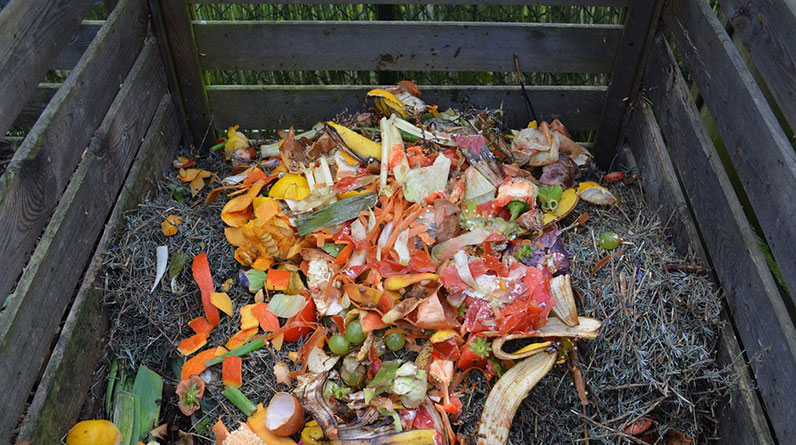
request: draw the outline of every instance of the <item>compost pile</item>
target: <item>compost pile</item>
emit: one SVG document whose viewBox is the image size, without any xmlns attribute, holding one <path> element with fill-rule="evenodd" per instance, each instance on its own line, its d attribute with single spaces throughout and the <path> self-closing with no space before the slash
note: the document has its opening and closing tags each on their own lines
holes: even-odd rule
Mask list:
<svg viewBox="0 0 796 445">
<path fill-rule="evenodd" d="M 129 371 L 146 367 L 166 379 L 164 401 L 149 419 L 138 418 L 134 428 L 117 425 L 134 444 L 148 431 L 147 422 L 162 426 L 149 435 L 165 443 L 327 443 L 561 443 L 588 440 L 604 442 L 683 443 L 712 437 L 716 408 L 729 383 L 729 374 L 713 362 L 720 324 L 720 301 L 716 288 L 667 245 L 662 226 L 643 205 L 638 178 L 618 172 L 598 175 L 587 149 L 574 142 L 561 121 L 533 123 L 518 132 L 502 127 L 499 110 L 440 110 L 423 102 L 418 87 L 408 81 L 392 87 L 367 93 L 376 106 L 320 124 L 303 133 L 282 131 L 278 142 L 258 145 L 232 126 L 207 159 L 179 157 L 163 191 L 132 214 L 107 257 L 105 303 L 111 306 L 109 413 L 121 418 L 116 400 L 130 388 Z"/>
</svg>

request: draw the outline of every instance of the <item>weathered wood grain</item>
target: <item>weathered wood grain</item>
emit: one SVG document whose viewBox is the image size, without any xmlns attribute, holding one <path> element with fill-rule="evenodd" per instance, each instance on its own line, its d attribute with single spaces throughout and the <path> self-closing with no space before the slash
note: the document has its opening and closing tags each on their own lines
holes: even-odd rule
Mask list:
<svg viewBox="0 0 796 445">
<path fill-rule="evenodd" d="M 217 129 L 224 129 L 229 125 L 240 124 L 242 128 L 255 129 L 268 129 L 288 127 L 307 128 L 320 120 L 329 120 L 344 109 L 353 111 L 365 106 L 366 91 L 375 87 L 362 86 L 208 86 L 208 94 Z M 545 118 L 559 117 L 572 130 L 585 130 L 595 128 L 604 99 L 605 87 L 527 87 L 538 114 Z M 482 107 L 497 108 L 502 104 L 507 124 L 514 127 L 527 126 L 527 115 L 519 87 L 509 86 L 422 86 L 423 99 L 431 104 L 439 104 L 442 109 L 452 106 L 465 106 L 469 104 Z"/>
<path fill-rule="evenodd" d="M 143 44 L 147 26 L 147 12 L 145 4 L 137 0 L 123 0 L 111 15 L 79 63 L 52 99 L 15 154 L 13 159 L 0 179 L 0 247 L 0 300 L 9 294 L 69 180 L 96 127 L 100 123 Z"/>
<path fill-rule="evenodd" d="M 392 4 L 396 5 L 407 4 L 440 4 L 463 5 L 473 4 L 486 5 L 540 5 L 563 6 L 627 6 L 630 0 L 518 0 L 248 0 L 244 3 L 263 4 Z M 193 0 L 190 2 L 199 4 L 206 3 L 212 3 L 231 4 L 242 3 L 242 0 Z"/>
<path fill-rule="evenodd" d="M 770 429 L 758 394 L 755 390 L 754 382 L 750 374 L 749 366 L 744 357 L 731 323 L 728 323 L 722 330 L 717 349 L 717 362 L 723 366 L 730 365 L 737 380 L 726 396 L 720 413 L 718 427 L 719 437 L 728 443 L 768 445 L 775 443 Z"/>
<path fill-rule="evenodd" d="M 0 420 L 0 443 L 9 443 L 12 429 L 33 385 L 38 377 L 37 372 L 46 360 L 55 334 L 93 251 L 105 222 L 156 109 L 166 89 L 165 78 L 155 42 L 151 39 L 144 47 L 102 122 L 60 201 L 25 270 L 0 320 L 0 386 L 4 394 L 0 401 L 0 412 L 6 413 Z"/>
<path fill-rule="evenodd" d="M 796 153 L 736 48 L 707 3 L 697 0 L 671 0 L 666 6 L 663 16 L 685 58 L 695 82 L 715 122 L 728 153 L 748 196 L 787 286 L 792 290 L 796 290 L 796 255 L 792 252 L 796 242 L 796 226 L 791 219 L 796 212 L 796 203 L 787 191 L 796 190 Z M 796 307 L 796 298 L 792 298 L 789 303 Z"/>
<path fill-rule="evenodd" d="M 29 0 L 11 2 L 0 11 L 0 79 L 0 135 L 5 134 L 56 57 L 72 35 L 78 31 L 79 25 L 94 0 Z"/>
<path fill-rule="evenodd" d="M 215 142 L 215 138 L 211 131 L 211 117 L 196 45 L 190 19 L 187 1 L 183 0 L 153 0 L 151 10 L 159 30 L 166 32 L 159 37 L 168 41 L 170 54 L 173 61 L 180 93 L 179 97 L 185 110 L 191 135 L 191 144 L 200 149 L 207 149 Z"/>
<path fill-rule="evenodd" d="M 32 127 L 36 122 L 43 111 L 47 106 L 52 98 L 61 86 L 61 84 L 55 83 L 41 83 L 35 90 L 15 120 L 13 126 L 24 127 Z"/>
<path fill-rule="evenodd" d="M 698 231 L 679 183 L 659 127 L 651 109 L 640 100 L 631 112 L 630 119 L 627 126 L 627 138 L 642 175 L 642 180 L 645 199 L 648 205 L 655 210 L 667 228 L 666 232 L 672 239 L 675 246 L 681 254 L 688 254 L 691 250 L 703 264 L 707 265 L 707 256 L 703 250 Z"/>
<path fill-rule="evenodd" d="M 524 70 L 530 72 L 609 72 L 616 53 L 622 27 L 618 25 L 592 25 L 532 23 L 424 22 L 382 22 L 234 21 L 194 21 L 194 31 L 204 69 L 307 70 L 407 70 L 430 71 L 514 71 L 513 55 L 517 54 Z"/>
<path fill-rule="evenodd" d="M 146 134 L 104 230 L 78 291 L 68 316 L 31 403 L 28 408 L 17 440 L 29 440 L 33 443 L 57 443 L 76 420 L 93 381 L 94 364 L 101 359 L 108 325 L 108 321 L 102 301 L 103 275 L 101 271 L 105 254 L 109 248 L 112 236 L 123 227 L 125 212 L 133 209 L 154 186 L 160 178 L 179 144 L 179 135 L 177 119 L 171 97 L 166 93 L 161 100 L 158 109 Z"/>
<path fill-rule="evenodd" d="M 684 193 L 679 183 L 662 135 L 651 108 L 640 100 L 635 105 L 627 125 L 627 137 L 641 173 L 645 200 L 667 226 L 667 232 L 672 238 L 677 249 L 683 254 L 693 253 L 702 264 L 707 266 L 709 261 Z M 721 420 L 718 426 L 721 439 L 731 439 L 736 443 L 772 444 L 773 440 L 758 395 L 753 387 L 748 365 L 741 351 L 730 320 L 720 333 L 716 359 L 720 366 L 731 366 L 737 381 L 726 398 L 721 413 Z"/>
<path fill-rule="evenodd" d="M 796 130 L 796 3 L 785 0 L 719 0 L 726 15 L 731 17 L 730 22 L 736 33 L 749 51 L 756 66 L 768 86 L 791 128 Z"/>
<path fill-rule="evenodd" d="M 60 70 L 69 70 L 73 69 L 95 37 L 104 23 L 104 20 L 84 20 L 80 25 L 76 34 L 71 38 L 50 67 L 51 69 Z"/>
<path fill-rule="evenodd" d="M 644 84 L 669 147 L 673 162 L 682 180 L 684 191 L 688 197 L 727 300 L 735 324 L 748 354 L 755 357 L 751 364 L 768 415 L 774 427 L 777 439 L 782 441 L 796 436 L 796 425 L 791 421 L 792 413 L 796 411 L 796 384 L 790 376 L 796 375 L 796 330 L 730 182 L 701 121 L 697 110 L 663 37 L 660 33 L 655 39 L 655 49 L 646 67 Z"/>
<path fill-rule="evenodd" d="M 608 169 L 615 155 L 620 139 L 622 127 L 627 118 L 627 105 L 634 102 L 643 69 L 646 51 L 655 32 L 664 0 L 636 0 L 631 3 L 625 20 L 625 24 L 616 57 L 613 61 L 613 68 L 599 127 L 596 136 L 593 152 L 596 162 L 604 169 Z"/>
</svg>

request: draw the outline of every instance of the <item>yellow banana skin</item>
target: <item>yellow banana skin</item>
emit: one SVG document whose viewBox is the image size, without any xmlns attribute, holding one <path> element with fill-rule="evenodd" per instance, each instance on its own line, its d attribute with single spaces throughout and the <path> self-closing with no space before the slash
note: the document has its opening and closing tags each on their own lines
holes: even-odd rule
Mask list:
<svg viewBox="0 0 796 445">
<path fill-rule="evenodd" d="M 383 116 L 389 118 L 393 113 L 404 119 L 407 115 L 405 104 L 393 94 L 383 89 L 372 89 L 366 95 L 373 98 L 377 109 Z"/>
<path fill-rule="evenodd" d="M 371 159 L 381 161 L 382 149 L 381 144 L 373 141 L 363 136 L 348 128 L 330 121 L 325 124 L 326 130 L 333 139 L 342 145 L 349 151 L 349 153 L 360 161 L 366 163 Z"/>
</svg>

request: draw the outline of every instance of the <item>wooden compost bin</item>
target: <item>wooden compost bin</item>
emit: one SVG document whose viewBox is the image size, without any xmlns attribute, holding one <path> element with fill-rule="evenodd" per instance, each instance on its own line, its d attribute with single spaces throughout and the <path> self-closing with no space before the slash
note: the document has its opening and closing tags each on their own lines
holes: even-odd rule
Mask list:
<svg viewBox="0 0 796 445">
<path fill-rule="evenodd" d="M 719 432 L 730 443 L 793 443 L 796 431 L 790 415 L 796 411 L 796 336 L 793 300 L 778 287 L 711 136 L 712 128 L 706 128 L 694 97 L 708 110 L 745 194 L 781 273 L 782 283 L 796 293 L 796 226 L 787 220 L 796 207 L 787 190 L 796 190 L 796 157 L 785 127 L 796 128 L 796 10 L 785 0 L 718 0 L 728 19 L 724 25 L 705 0 L 633 0 L 429 1 L 433 4 L 505 4 L 627 7 L 625 25 L 578 25 L 549 23 L 192 21 L 186 0 L 105 0 L 109 15 L 104 21 L 80 21 L 96 0 L 5 0 L 0 23 L 0 135 L 13 126 L 32 127 L 24 139 L 7 138 L 1 147 L 15 152 L 0 180 L 0 294 L 6 300 L 0 323 L 0 444 L 29 439 L 36 444 L 58 443 L 79 414 L 100 359 L 109 322 L 101 304 L 101 257 L 125 212 L 133 208 L 164 172 L 178 144 L 205 148 L 214 138 L 213 131 L 235 122 L 248 129 L 310 125 L 345 108 L 356 109 L 367 86 L 204 86 L 203 70 L 514 71 L 513 54 L 518 54 L 525 72 L 610 73 L 610 86 L 532 86 L 527 89 L 540 116 L 558 115 L 572 130 L 597 130 L 594 152 L 600 165 L 607 168 L 624 142 L 629 146 L 641 172 L 648 204 L 658 210 L 679 250 L 695 252 L 712 270 L 725 292 L 730 322 L 721 337 L 719 359 L 733 364 L 741 378 L 723 412 Z M 424 100 L 445 105 L 503 105 L 509 125 L 522 126 L 527 117 L 518 86 L 423 86 Z M 410 0 L 352 1 L 249 0 L 254 3 L 420 3 Z M 70 70 L 63 84 L 39 83 L 49 69 Z M 686 68 L 695 85 L 687 85 L 680 67 Z M 229 0 L 200 0 L 195 3 L 236 3 Z"/>
</svg>

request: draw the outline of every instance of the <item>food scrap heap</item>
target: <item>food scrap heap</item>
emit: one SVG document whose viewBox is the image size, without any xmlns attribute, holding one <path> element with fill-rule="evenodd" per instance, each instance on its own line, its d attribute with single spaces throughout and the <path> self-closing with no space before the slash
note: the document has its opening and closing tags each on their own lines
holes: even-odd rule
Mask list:
<svg viewBox="0 0 796 445">
<path fill-rule="evenodd" d="M 183 380 L 197 379 L 207 367 L 221 364 L 226 396 L 250 418 L 232 434 L 220 422 L 213 428 L 219 443 L 375 443 L 450 444 L 461 442 L 450 424 L 464 409 L 459 386 L 469 372 L 479 372 L 495 383 L 484 408 L 478 431 L 478 443 L 505 444 L 514 413 L 535 384 L 557 363 L 577 368 L 575 341 L 597 338 L 601 322 L 578 316 L 567 255 L 559 236 L 587 220 L 586 214 L 564 226 L 562 222 L 582 199 L 594 205 L 614 205 L 618 199 L 596 182 L 576 182 L 592 155 L 573 140 L 561 121 L 533 123 L 520 131 L 506 131 L 499 122 L 499 111 L 441 111 L 423 102 L 418 86 L 404 80 L 394 87 L 369 91 L 375 110 L 320 124 L 305 133 L 285 132 L 278 143 L 256 147 L 233 126 L 219 145 L 237 168 L 207 199 L 215 199 L 224 191 L 231 197 L 221 212 L 226 236 L 241 266 L 239 281 L 254 297 L 240 308 L 241 328 L 225 345 L 206 346 L 209 333 L 219 322 L 219 310 L 232 317 L 235 306 L 226 293 L 215 291 L 206 256 L 194 257 L 192 271 L 201 291 L 205 315 L 191 322 L 195 335 L 180 342 L 179 351 L 189 357 L 182 369 Z M 286 342 L 302 342 L 291 365 L 279 363 L 273 368 L 279 382 L 291 384 L 292 393 L 278 393 L 266 407 L 250 402 L 237 388 L 243 385 L 241 362 L 250 351 L 265 347 L 281 349 Z"/>
</svg>

